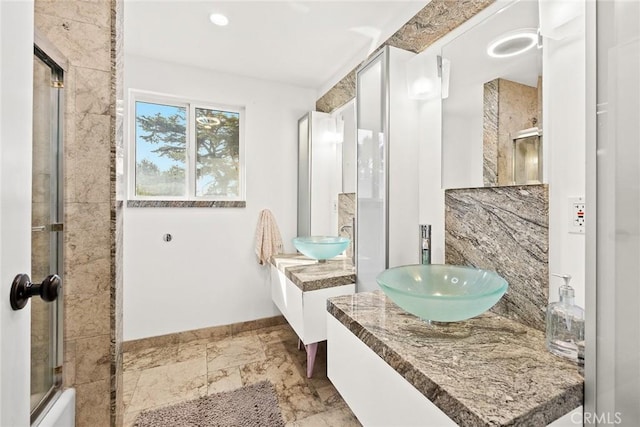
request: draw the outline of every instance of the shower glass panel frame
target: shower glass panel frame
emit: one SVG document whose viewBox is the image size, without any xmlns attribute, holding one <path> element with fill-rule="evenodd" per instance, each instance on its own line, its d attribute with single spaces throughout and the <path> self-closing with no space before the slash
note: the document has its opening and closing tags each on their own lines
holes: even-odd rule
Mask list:
<svg viewBox="0 0 640 427">
<path fill-rule="evenodd" d="M 36 43 L 34 47 L 33 139 L 32 230 L 32 255 L 31 280 L 37 283 L 50 274 L 57 274 L 62 277 L 63 267 L 63 193 L 62 143 L 64 111 L 63 85 L 64 69 Z M 63 341 L 62 337 L 63 307 L 63 294 L 54 301 L 48 303 L 38 298 L 31 298 L 31 395 L 30 410 L 32 424 L 43 414 L 62 383 Z"/>
<path fill-rule="evenodd" d="M 388 69 L 389 65 L 389 49 L 384 49 L 361 67 L 356 74 L 356 97 L 358 101 L 356 111 L 357 147 L 357 192 L 356 249 L 357 292 L 377 289 L 376 275 L 389 267 L 389 227 L 388 192 L 389 182 L 388 169 L 389 147 L 388 139 L 389 119 L 389 95 Z"/>
<path fill-rule="evenodd" d="M 311 178 L 312 166 L 311 135 L 312 115 L 308 113 L 298 120 L 298 185 L 297 236 L 307 236 L 311 235 Z"/>
</svg>

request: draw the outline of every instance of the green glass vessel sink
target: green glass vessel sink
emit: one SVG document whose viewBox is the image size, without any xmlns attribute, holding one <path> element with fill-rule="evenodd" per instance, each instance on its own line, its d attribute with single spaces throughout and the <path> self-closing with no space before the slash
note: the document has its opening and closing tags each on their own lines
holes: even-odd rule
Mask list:
<svg viewBox="0 0 640 427">
<path fill-rule="evenodd" d="M 406 311 L 425 320 L 444 322 L 453 322 L 468 319 L 484 313 L 496 304 L 507 290 L 508 284 L 505 279 L 492 271 L 463 266 L 445 265 L 408 265 L 391 268 L 377 275 L 377 282 L 384 292 L 393 302 Z"/>
<path fill-rule="evenodd" d="M 321 261 L 333 258 L 343 252 L 348 246 L 350 242 L 349 238 L 338 236 L 307 236 L 305 237 L 297 237 L 293 239 L 293 243 L 296 249 L 307 257 Z"/>
</svg>

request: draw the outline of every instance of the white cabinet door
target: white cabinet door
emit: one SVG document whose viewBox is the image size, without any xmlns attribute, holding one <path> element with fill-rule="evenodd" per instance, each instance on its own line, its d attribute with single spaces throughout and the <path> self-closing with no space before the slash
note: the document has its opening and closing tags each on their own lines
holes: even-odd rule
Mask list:
<svg viewBox="0 0 640 427">
<path fill-rule="evenodd" d="M 326 316 L 327 312 L 326 307 L 328 298 L 355 293 L 355 284 L 348 284 L 329 288 L 306 292 L 303 293 L 304 336 L 302 341 L 306 344 L 323 341 L 327 339 L 327 333 Z"/>
<path fill-rule="evenodd" d="M 301 339 L 304 335 L 303 309 L 302 296 L 302 291 L 287 279 L 283 272 L 271 265 L 271 278 L 272 300 L 287 320 L 296 333 Z"/>
<path fill-rule="evenodd" d="M 570 427 L 583 426 L 583 406 L 581 406 L 548 425 L 548 427 Z"/>
<path fill-rule="evenodd" d="M 329 378 L 361 423 L 366 427 L 385 426 L 424 426 L 455 427 L 456 423 L 446 415 L 343 325 L 327 312 L 327 373 Z"/>
<path fill-rule="evenodd" d="M 355 293 L 355 284 L 349 284 L 311 291 L 304 292 L 286 277 L 284 273 L 271 265 L 271 283 L 272 299 L 296 333 L 305 345 L 326 340 L 326 300 L 331 297 Z"/>
</svg>

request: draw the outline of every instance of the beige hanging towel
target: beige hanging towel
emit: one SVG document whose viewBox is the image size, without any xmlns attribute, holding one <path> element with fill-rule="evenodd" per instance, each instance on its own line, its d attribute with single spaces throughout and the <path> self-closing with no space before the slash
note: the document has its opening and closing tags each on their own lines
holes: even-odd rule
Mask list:
<svg viewBox="0 0 640 427">
<path fill-rule="evenodd" d="M 271 211 L 267 209 L 263 209 L 260 213 L 255 238 L 255 251 L 260 265 L 268 264 L 270 257 L 283 251 L 283 242 L 275 219 Z"/>
</svg>

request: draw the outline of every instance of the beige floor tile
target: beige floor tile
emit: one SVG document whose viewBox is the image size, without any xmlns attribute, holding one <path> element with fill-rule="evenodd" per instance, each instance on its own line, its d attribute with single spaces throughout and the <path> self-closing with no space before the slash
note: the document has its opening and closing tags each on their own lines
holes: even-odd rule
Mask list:
<svg viewBox="0 0 640 427">
<path fill-rule="evenodd" d="M 334 387 L 330 380 L 326 377 L 326 373 L 324 373 L 319 369 L 314 368 L 314 372 L 312 378 L 308 380 L 309 384 L 316 390 L 321 389 L 327 387 Z"/>
<path fill-rule="evenodd" d="M 248 330 L 244 331 L 239 331 L 235 332 L 232 334 L 233 338 L 250 337 L 256 337 L 257 335 L 257 331 L 255 330 Z"/>
<path fill-rule="evenodd" d="M 332 384 L 319 388 L 314 389 L 327 410 L 340 409 L 348 408 L 347 407 L 346 403 L 341 396 Z"/>
<path fill-rule="evenodd" d="M 133 412 L 125 412 L 124 417 L 123 423 L 123 427 L 133 427 L 134 424 L 137 417 L 140 413 L 142 411 L 137 411 Z"/>
<path fill-rule="evenodd" d="M 141 371 L 135 370 L 125 370 L 123 373 L 123 394 L 122 392 L 123 400 L 123 404 L 125 409 L 126 410 L 130 404 L 132 398 L 140 376 Z"/>
<path fill-rule="evenodd" d="M 324 342 L 319 345 L 314 374 L 311 379 L 306 379 L 306 351 L 297 349 L 298 338 L 289 325 L 280 325 L 242 333 L 216 340 L 202 339 L 132 352 L 125 353 L 124 388 L 125 412 L 125 427 L 132 426 L 140 411 L 164 406 L 210 394 L 236 389 L 242 386 L 265 380 L 271 381 L 275 386 L 283 416 L 288 427 L 361 426 L 326 376 L 326 346 Z"/>
<path fill-rule="evenodd" d="M 242 387 L 242 381 L 238 367 L 225 369 L 211 372 L 208 373 L 208 395 L 233 390 Z"/>
<path fill-rule="evenodd" d="M 282 414 L 285 423 L 302 419 L 325 411 L 325 407 L 316 394 L 315 395 L 307 385 L 302 384 L 286 388 L 277 390 L 278 399 Z"/>
<path fill-rule="evenodd" d="M 164 366 L 160 366 L 142 371 L 128 409 L 130 411 L 138 411 L 196 398 L 207 394 L 207 377 L 206 364 L 204 358 L 190 361 L 176 363 Z"/>
<path fill-rule="evenodd" d="M 243 385 L 253 384 L 262 381 L 267 380 L 271 382 L 278 392 L 297 385 L 305 385 L 305 379 L 304 374 L 301 370 L 299 365 L 295 364 L 290 358 L 284 355 L 270 357 L 266 360 L 247 364 L 240 368 L 240 372 Z"/>
<path fill-rule="evenodd" d="M 204 339 L 202 340 L 196 340 L 184 343 L 178 344 L 176 356 L 176 362 L 182 362 L 196 359 L 201 358 L 206 359 L 207 351 L 207 345 L 209 344 L 209 340 Z"/>
<path fill-rule="evenodd" d="M 296 340 L 297 342 L 298 337 L 293 329 L 287 324 L 282 324 L 284 325 L 280 325 L 266 328 L 256 331 L 256 333 L 260 340 L 264 343 L 280 342 L 285 341 Z"/>
<path fill-rule="evenodd" d="M 126 370 L 141 370 L 161 366 L 167 363 L 171 363 L 175 361 L 178 348 L 178 344 L 172 344 L 167 346 L 147 348 L 135 351 L 123 353 L 123 368 Z"/>
<path fill-rule="evenodd" d="M 360 423 L 354 415 L 347 409 L 337 409 L 335 410 L 322 412 L 299 420 L 287 423 L 286 427 L 361 427 Z"/>
<path fill-rule="evenodd" d="M 269 353 L 280 354 L 283 352 L 285 352 L 291 355 L 295 353 L 305 354 L 304 346 L 298 351 L 298 338 L 288 338 L 281 340 L 273 340 L 264 342 L 265 352 Z"/>
<path fill-rule="evenodd" d="M 207 345 L 207 356 L 208 370 L 211 372 L 227 368 L 240 366 L 249 363 L 261 361 L 265 360 L 266 356 L 261 341 L 254 335 L 228 338 Z"/>
</svg>

